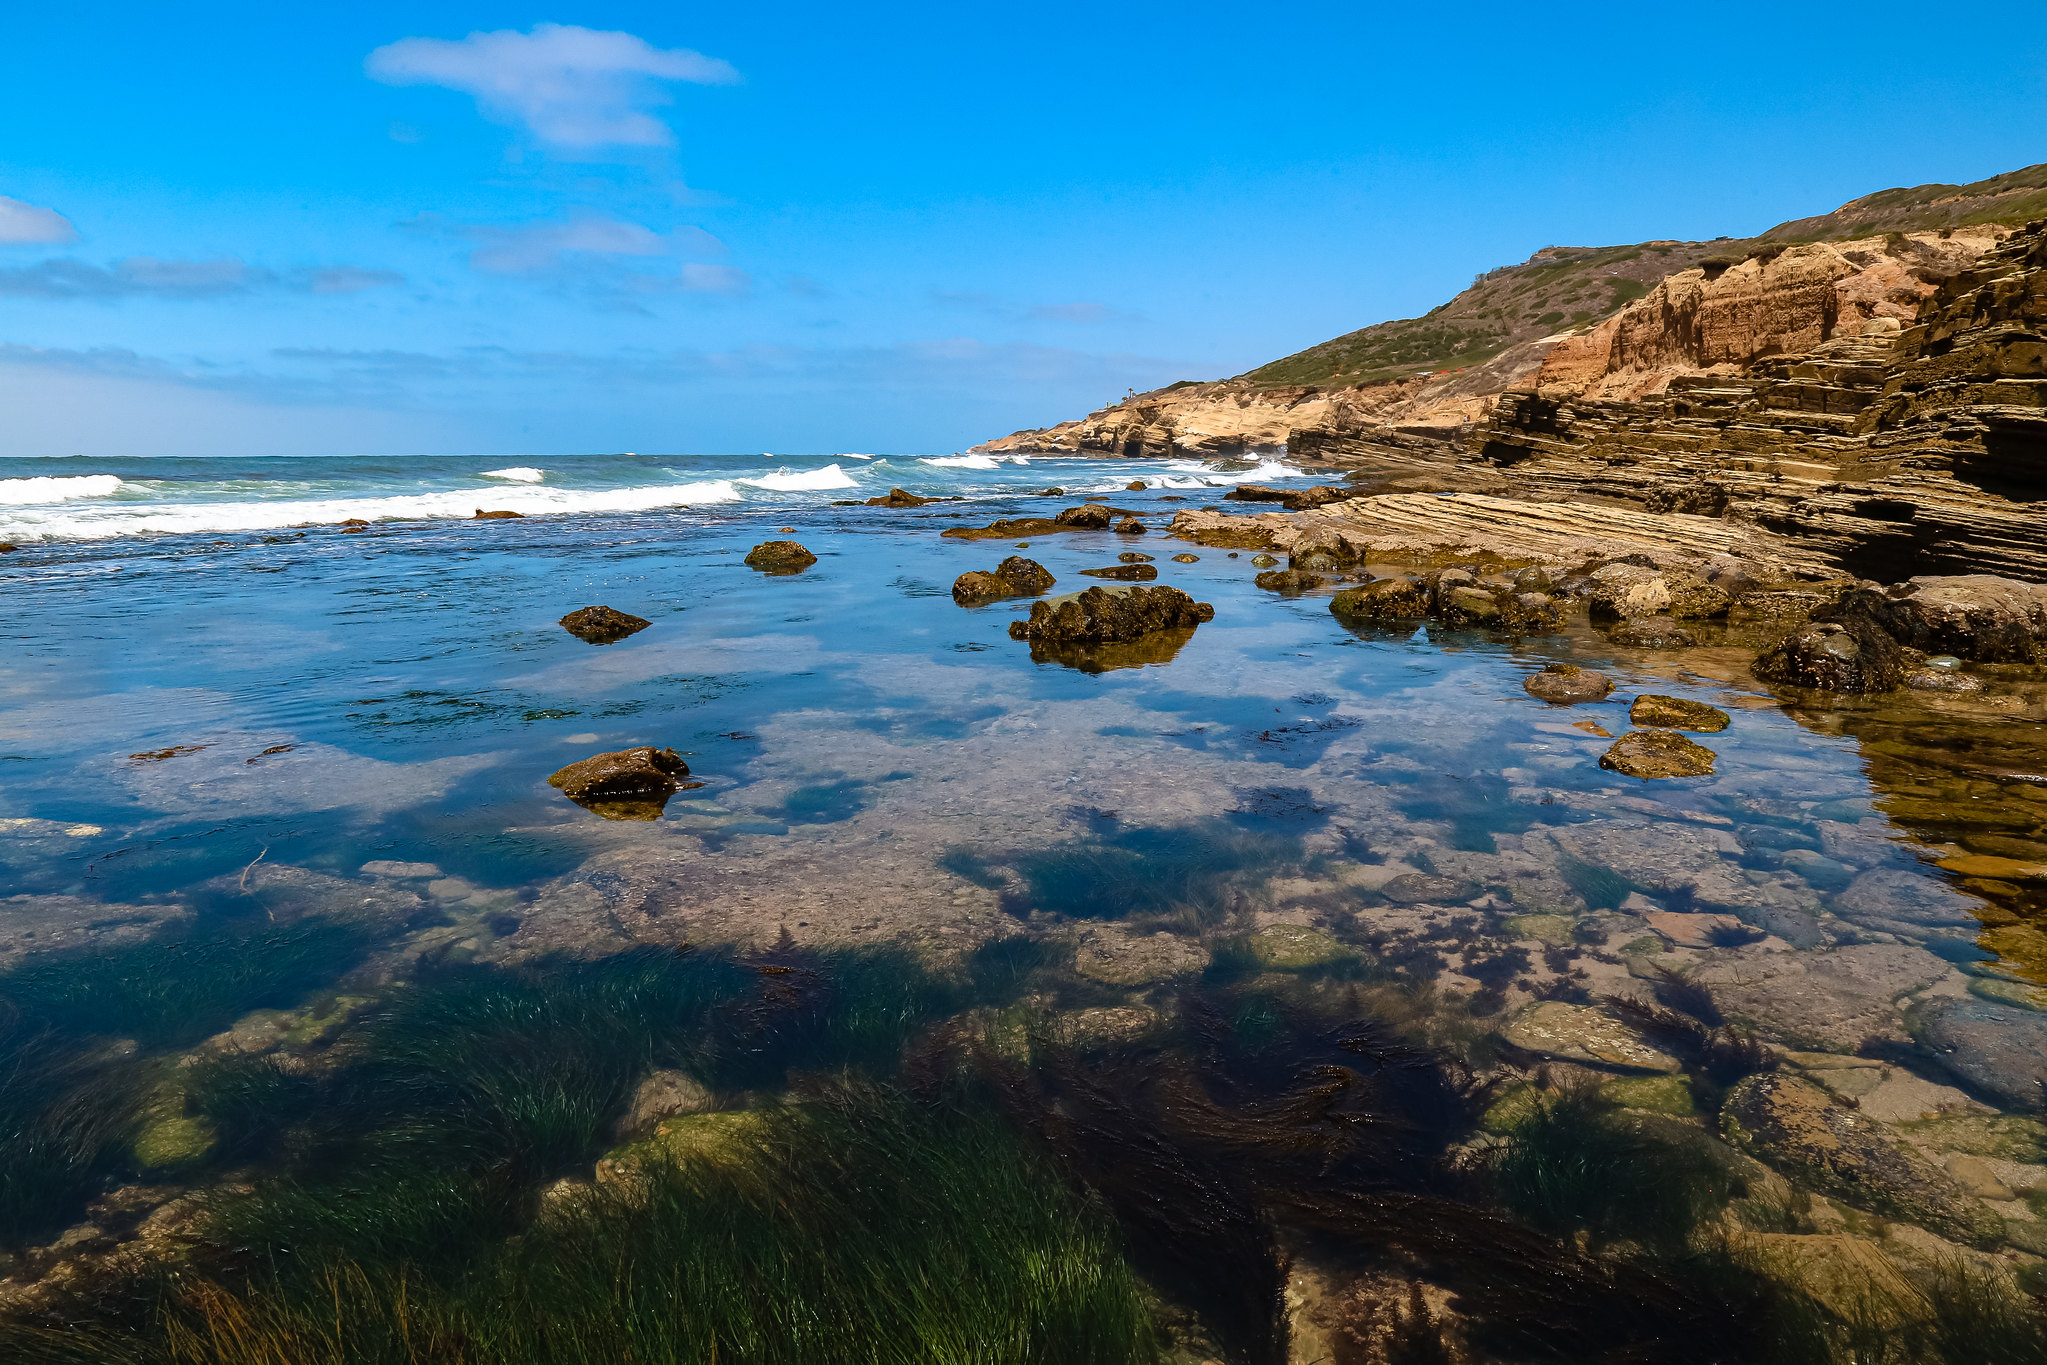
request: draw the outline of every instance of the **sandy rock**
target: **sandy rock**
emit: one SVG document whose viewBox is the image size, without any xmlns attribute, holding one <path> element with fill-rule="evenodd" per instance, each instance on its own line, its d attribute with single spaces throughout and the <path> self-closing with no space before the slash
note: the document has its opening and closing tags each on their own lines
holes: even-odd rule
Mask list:
<svg viewBox="0 0 2047 1365">
<path fill-rule="evenodd" d="M 1136 935 L 1118 925 L 1099 925 L 1083 930 L 1076 939 L 1075 972 L 1095 980 L 1118 985 L 1138 985 L 1197 972 L 1206 967 L 1211 955 L 1198 942 L 1163 931 L 1147 935 Z"/>
<path fill-rule="evenodd" d="M 1146 534 L 1147 528 L 1136 516 L 1126 516 L 1124 520 L 1114 526 L 1115 533 L 1123 535 L 1141 535 Z"/>
<path fill-rule="evenodd" d="M 1744 949 L 1704 963 L 1695 973 L 1724 1013 L 1751 1026 L 1767 1038 L 1793 1046 L 1852 1053 L 1871 1040 L 1902 1043 L 1907 1037 L 1898 1001 L 1947 977 L 1949 965 L 1924 949 L 1904 944 L 1854 944 L 1825 951 L 1785 952 Z"/>
<path fill-rule="evenodd" d="M 572 612 L 560 619 L 559 624 L 570 633 L 591 644 L 604 645 L 624 639 L 651 625 L 648 620 L 601 605 L 593 605 Z"/>
<path fill-rule="evenodd" d="M 817 562 L 817 557 L 795 541 L 769 541 L 755 546 L 743 560 L 747 565 L 765 573 L 777 575 L 799 573 Z"/>
<path fill-rule="evenodd" d="M 1631 704 L 1629 716 L 1634 725 L 1688 730 L 1696 732 L 1715 733 L 1726 729 L 1731 722 L 1727 713 L 1701 702 L 1658 694 L 1642 694 Z"/>
<path fill-rule="evenodd" d="M 1921 1015 L 1921 1041 L 1951 1073 L 2006 1108 L 2035 1113 L 2047 1110 L 2047 1015 L 1975 998 L 1935 1001 Z"/>
<path fill-rule="evenodd" d="M 1531 696 L 1554 705 L 1566 705 L 1603 700 L 1612 690 L 1611 681 L 1606 675 L 1571 664 L 1552 664 L 1524 679 L 1523 687 Z"/>
<path fill-rule="evenodd" d="M 1703 776 L 1713 774 L 1715 756 L 1712 751 L 1668 730 L 1637 730 L 1624 736 L 1599 757 L 1599 766 L 1631 777 L 1650 779 Z"/>
<path fill-rule="evenodd" d="M 1555 1001 L 1543 1001 L 1524 1008 L 1501 1030 L 1501 1037 L 1511 1045 L 1546 1057 L 1637 1071 L 1673 1073 L 1681 1068 L 1676 1059 L 1651 1046 L 1620 1022 L 1594 1008 Z"/>
<path fill-rule="evenodd" d="M 2003 1221 L 1944 1173 L 1889 1138 L 1876 1123 L 1840 1103 L 1812 1084 L 1780 1072 L 1749 1076 L 1735 1085 L 1722 1111 L 1722 1131 L 1739 1146 L 1802 1181 L 1852 1203 L 1922 1225 L 1945 1236 L 1975 1244 L 1993 1245 L 2004 1239 Z"/>
<path fill-rule="evenodd" d="M 1905 675 L 1905 659 L 1896 641 L 1865 617 L 1855 615 L 1845 623 L 1831 622 L 1806 626 L 1754 661 L 1752 673 L 1765 682 L 1847 693 L 1876 693 L 1896 690 Z"/>
<path fill-rule="evenodd" d="M 1010 638 L 1038 643 L 1101 643 L 1131 640 L 1150 632 L 1195 626 L 1214 618 L 1213 606 L 1197 602 L 1177 588 L 1161 586 L 1112 589 L 1091 587 L 1082 592 L 1033 604 L 1029 620 L 1010 623 Z"/>
</svg>

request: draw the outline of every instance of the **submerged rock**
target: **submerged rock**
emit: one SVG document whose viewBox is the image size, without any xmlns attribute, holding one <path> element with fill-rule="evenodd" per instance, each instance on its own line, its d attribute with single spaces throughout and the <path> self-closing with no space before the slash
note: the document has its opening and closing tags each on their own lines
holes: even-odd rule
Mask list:
<svg viewBox="0 0 2047 1365">
<path fill-rule="evenodd" d="M 1158 571 L 1152 565 L 1144 563 L 1130 563 L 1078 571 L 1084 576 L 1123 582 L 1144 582 L 1158 578 Z"/>
<path fill-rule="evenodd" d="M 1088 530 L 1107 529 L 1111 526 L 1114 514 L 1113 510 L 1106 505 L 1090 502 L 1073 508 L 1065 509 L 1056 514 L 1053 520 L 1057 525 L 1071 529 L 1083 529 Z"/>
<path fill-rule="evenodd" d="M 1619 645 L 1638 648 L 1682 648 L 1698 644 L 1698 635 L 1665 614 L 1622 619 L 1607 630 L 1609 641 Z"/>
<path fill-rule="evenodd" d="M 1952 1238 L 1977 1245 L 1993 1245 L 2004 1239 L 2003 1221 L 1944 1172 L 1890 1139 L 1878 1123 L 1857 1113 L 1816 1086 L 1781 1072 L 1752 1075 L 1735 1084 L 1722 1111 L 1722 1130 L 1731 1141 L 1809 1185 L 1863 1207 L 1909 1220 Z"/>
<path fill-rule="evenodd" d="M 1502 1038 L 1511 1045 L 1542 1056 L 1637 1071 L 1668 1073 L 1679 1070 L 1679 1061 L 1651 1045 L 1619 1021 L 1591 1007 L 1553 1001 L 1534 1003 L 1517 1014 L 1501 1031 Z"/>
<path fill-rule="evenodd" d="M 1193 627 L 1214 618 L 1213 605 L 1197 602 L 1179 589 L 1161 586 L 1114 589 L 1091 587 L 1079 593 L 1033 604 L 1029 619 L 1009 624 L 1011 638 L 1043 644 L 1076 643 L 1110 643 L 1133 640 L 1150 632 Z"/>
<path fill-rule="evenodd" d="M 1981 679 L 1950 668 L 1935 666 L 1921 666 L 1908 671 L 1902 679 L 1902 686 L 1913 690 L 1962 695 L 1982 692 L 1985 685 Z"/>
<path fill-rule="evenodd" d="M 547 781 L 570 799 L 605 818 L 623 820 L 651 820 L 659 817 L 668 798 L 680 789 L 679 778 L 689 775 L 688 765 L 674 750 L 646 746 L 599 754 L 559 769 Z"/>
<path fill-rule="evenodd" d="M 1553 664 L 1524 678 L 1523 687 L 1530 695 L 1553 705 L 1567 705 L 1602 700 L 1612 691 L 1611 681 L 1603 674 L 1571 664 Z"/>
<path fill-rule="evenodd" d="M 1171 557 L 1173 562 L 1185 564 L 1199 562 L 1199 556 L 1189 553 L 1176 554 Z"/>
<path fill-rule="evenodd" d="M 1293 597 L 1322 587 L 1331 581 L 1320 574 L 1290 568 L 1272 570 L 1256 574 L 1254 581 L 1256 587 Z"/>
<path fill-rule="evenodd" d="M 1948 1070 L 1977 1090 L 1994 1097 L 2003 1107 L 2037 1113 L 2047 1109 L 2047 1014 L 1979 999 L 1940 1000 L 1927 1008 L 1922 1017 L 1922 1040 Z"/>
<path fill-rule="evenodd" d="M 1852 1053 L 1870 1043 L 1903 1043 L 1907 1038 L 1897 1000 L 1946 978 L 1950 969 L 1939 957 L 1909 944 L 1860 943 L 1819 951 L 1790 953 L 1759 947 L 1721 954 L 1698 970 L 1697 981 L 1709 988 L 1721 1012 L 1758 1030 L 1764 1037 L 1796 1047 Z"/>
<path fill-rule="evenodd" d="M 1638 726 L 1662 727 L 1708 733 L 1714 733 L 1725 730 L 1731 722 L 1728 714 L 1712 706 L 1692 700 L 1657 694 L 1642 694 L 1631 704 L 1629 719 Z"/>
<path fill-rule="evenodd" d="M 707 1112 L 715 1108 L 713 1097 L 703 1086 L 687 1073 L 679 1070 L 657 1070 L 646 1077 L 636 1089 L 626 1112 L 615 1125 L 614 1136 L 622 1141 L 644 1136 L 654 1131 L 663 1120 Z"/>
<path fill-rule="evenodd" d="M 1380 895 L 1398 904 L 1455 904 L 1468 900 L 1477 894 L 1479 888 L 1471 883 L 1454 878 L 1422 873 L 1406 873 L 1391 878 L 1379 887 Z"/>
<path fill-rule="evenodd" d="M 1826 622 L 1806 626 L 1755 660 L 1751 671 L 1762 681 L 1829 691 L 1860 694 L 1895 691 L 1905 675 L 1905 661 L 1901 648 L 1886 632 L 1863 615 L 1853 615 L 1844 622 Z"/>
<path fill-rule="evenodd" d="M 743 560 L 747 565 L 768 574 L 791 574 L 801 572 L 817 562 L 817 557 L 795 541 L 769 541 L 755 546 Z"/>
<path fill-rule="evenodd" d="M 591 644 L 604 645 L 626 638 L 650 626 L 650 621 L 601 605 L 594 605 L 571 612 L 560 619 L 559 624 L 570 633 Z"/>
<path fill-rule="evenodd" d="M 1600 757 L 1598 766 L 1630 776 L 1645 779 L 1703 776 L 1713 774 L 1715 757 L 1712 751 L 1670 730 L 1638 730 L 1625 735 Z"/>
<path fill-rule="evenodd" d="M 965 605 L 1007 597 L 1038 595 L 1050 588 L 1057 580 L 1036 561 L 1019 556 L 1011 556 L 1004 559 L 992 573 L 975 571 L 960 575 L 952 586 L 952 595 L 956 602 Z"/>
</svg>

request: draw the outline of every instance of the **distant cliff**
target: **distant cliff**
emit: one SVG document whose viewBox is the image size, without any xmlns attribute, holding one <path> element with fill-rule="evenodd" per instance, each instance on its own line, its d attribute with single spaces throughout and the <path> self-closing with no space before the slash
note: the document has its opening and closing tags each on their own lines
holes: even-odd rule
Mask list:
<svg viewBox="0 0 2047 1365">
<path fill-rule="evenodd" d="M 1676 376 L 1743 367 L 1769 355 L 1800 352 L 1885 317 L 1907 326 L 1940 282 L 1969 267 L 2016 224 L 2047 213 L 2047 163 L 1964 186 L 1930 185 L 1866 195 L 1828 214 L 1781 224 L 1756 238 L 1595 248 L 1548 247 L 1518 265 L 1495 269 L 1422 318 L 1375 324 L 1223 381 L 1183 383 L 1131 397 L 1081 419 L 1012 434 L 976 448 L 990 452 L 1208 456 L 1290 448 L 1328 458 L 1359 439 L 1398 444 L 1464 437 L 1491 418 L 1503 392 L 1534 386 L 1615 398 L 1661 393 Z"/>
</svg>

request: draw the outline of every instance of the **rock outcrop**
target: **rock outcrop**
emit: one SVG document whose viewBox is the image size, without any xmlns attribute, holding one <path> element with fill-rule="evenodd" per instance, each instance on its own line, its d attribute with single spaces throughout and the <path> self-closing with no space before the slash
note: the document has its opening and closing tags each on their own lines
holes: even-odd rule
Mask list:
<svg viewBox="0 0 2047 1365">
<path fill-rule="evenodd" d="M 1028 620 L 1012 622 L 1008 630 L 1012 638 L 1039 644 L 1097 644 L 1129 641 L 1152 632 L 1191 627 L 1214 618 L 1213 605 L 1197 602 L 1179 589 L 1168 587 L 1133 587 L 1117 589 L 1091 587 L 1079 593 L 1033 604 Z"/>
<path fill-rule="evenodd" d="M 799 543 L 792 541 L 769 541 L 756 546 L 746 555 L 744 561 L 748 566 L 772 575 L 800 573 L 816 563 L 818 558 Z"/>
<path fill-rule="evenodd" d="M 571 800 L 611 819 L 638 820 L 658 818 L 668 798 L 680 790 L 680 779 L 689 775 L 687 763 L 672 749 L 645 746 L 599 754 L 561 768 L 546 780 Z"/>
<path fill-rule="evenodd" d="M 1009 597 L 1038 595 L 1048 590 L 1057 580 L 1036 561 L 1019 556 L 1010 556 L 1002 561 L 993 572 L 972 571 L 958 576 L 952 588 L 952 597 L 963 606 Z"/>
<path fill-rule="evenodd" d="M 601 605 L 594 605 L 571 612 L 558 622 L 566 631 L 591 644 L 604 645 L 626 638 L 650 626 L 650 621 Z"/>
<path fill-rule="evenodd" d="M 1552 664 L 1524 678 L 1523 687 L 1531 696 L 1554 705 L 1566 705 L 1603 700 L 1612 690 L 1611 681 L 1603 674 L 1571 664 Z"/>
</svg>

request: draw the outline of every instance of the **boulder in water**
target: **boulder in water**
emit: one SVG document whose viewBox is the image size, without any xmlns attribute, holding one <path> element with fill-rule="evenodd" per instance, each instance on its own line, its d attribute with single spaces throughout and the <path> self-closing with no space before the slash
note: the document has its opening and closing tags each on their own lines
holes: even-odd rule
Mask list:
<svg viewBox="0 0 2047 1365">
<path fill-rule="evenodd" d="M 1090 502 L 1076 507 L 1065 509 L 1057 513 L 1053 519 L 1056 524 L 1067 529 L 1082 529 L 1093 530 L 1110 529 L 1114 514 L 1110 508 L 1102 504 Z"/>
<path fill-rule="evenodd" d="M 474 519 L 494 520 L 499 519 L 517 519 L 522 518 L 524 514 L 509 510 L 485 510 L 480 508 L 475 510 Z"/>
<path fill-rule="evenodd" d="M 668 798 L 680 789 L 680 779 L 689 775 L 688 765 L 672 748 L 641 747 L 599 754 L 564 767 L 548 777 L 548 782 L 571 800 L 609 819 L 652 820 L 659 816 Z"/>
<path fill-rule="evenodd" d="M 919 507 L 941 499 L 928 498 L 917 495 L 900 488 L 892 487 L 886 495 L 868 499 L 863 505 L 902 508 Z"/>
<path fill-rule="evenodd" d="M 1144 582 L 1156 579 L 1159 573 L 1151 564 L 1133 563 L 1079 571 L 1084 576 L 1122 582 Z"/>
<path fill-rule="evenodd" d="M 591 644 L 604 645 L 624 639 L 650 626 L 650 621 L 601 605 L 593 605 L 572 612 L 560 619 L 559 624 L 570 633 Z"/>
<path fill-rule="evenodd" d="M 1524 678 L 1523 687 L 1530 695 L 1553 705 L 1569 705 L 1602 700 L 1611 693 L 1612 682 L 1603 674 L 1571 664 L 1553 664 Z"/>
<path fill-rule="evenodd" d="M 1629 711 L 1630 720 L 1636 725 L 1712 733 L 1725 730 L 1731 721 L 1728 714 L 1709 705 L 1692 700 L 1657 694 L 1642 694 L 1637 697 Z"/>
<path fill-rule="evenodd" d="M 1712 751 L 1670 730 L 1636 730 L 1622 737 L 1599 760 L 1599 766 L 1629 776 L 1645 779 L 1703 776 L 1713 774 L 1715 756 Z"/>
<path fill-rule="evenodd" d="M 1011 556 L 1003 560 L 992 573 L 976 571 L 960 575 L 953 585 L 952 594 L 956 602 L 966 605 L 1007 597 L 1038 595 L 1053 586 L 1055 579 L 1041 564 L 1020 556 Z"/>
<path fill-rule="evenodd" d="M 1192 627 L 1214 618 L 1213 605 L 1197 602 L 1179 589 L 1164 586 L 1132 587 L 1119 589 L 1089 588 L 1077 594 L 1033 604 L 1028 620 L 1011 622 L 1008 630 L 1012 638 L 1037 643 L 1107 643 L 1131 640 L 1153 631 Z"/>
<path fill-rule="evenodd" d="M 1774 649 L 1756 658 L 1751 670 L 1762 681 L 1829 691 L 1856 694 L 1896 691 L 1907 671 L 1901 646 L 1867 616 L 1857 612 L 1844 621 L 1814 623 L 1801 628 Z"/>
<path fill-rule="evenodd" d="M 801 572 L 817 562 L 817 557 L 797 542 L 784 540 L 765 542 L 753 548 L 743 560 L 747 565 L 768 574 L 791 574 Z"/>
</svg>

